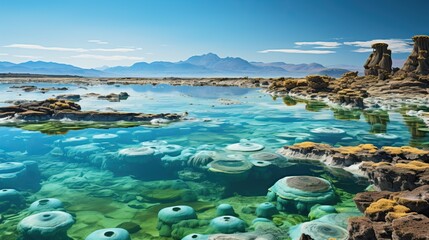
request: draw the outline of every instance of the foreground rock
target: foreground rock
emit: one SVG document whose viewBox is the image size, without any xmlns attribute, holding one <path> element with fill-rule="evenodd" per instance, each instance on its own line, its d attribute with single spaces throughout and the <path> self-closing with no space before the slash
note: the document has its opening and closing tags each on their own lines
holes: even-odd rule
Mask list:
<svg viewBox="0 0 429 240">
<path fill-rule="evenodd" d="M 107 122 L 116 121 L 127 121 L 131 122 L 140 121 L 149 121 L 160 118 L 170 120 L 179 120 L 183 115 L 171 113 L 149 114 L 140 113 L 114 112 L 81 111 L 80 105 L 71 101 L 54 99 L 46 99 L 48 100 L 31 102 L 5 107 L 0 107 L 0 118 L 11 118 L 28 121 L 43 121 L 52 120 L 69 119 L 75 121 L 103 121 Z"/>
<path fill-rule="evenodd" d="M 429 233 L 429 185 L 425 185 L 414 189 L 412 191 L 392 192 L 385 191 L 381 192 L 366 192 L 357 194 L 354 200 L 360 211 L 364 212 L 365 217 L 350 218 L 349 223 L 349 229 L 350 239 L 424 239 L 428 239 Z"/>
</svg>

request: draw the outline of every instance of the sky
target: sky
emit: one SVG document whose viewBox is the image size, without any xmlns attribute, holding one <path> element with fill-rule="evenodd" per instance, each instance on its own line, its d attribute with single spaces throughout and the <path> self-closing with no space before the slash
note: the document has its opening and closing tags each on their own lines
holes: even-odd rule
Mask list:
<svg viewBox="0 0 429 240">
<path fill-rule="evenodd" d="M 370 45 L 375 42 L 388 42 L 393 52 L 394 65 L 400 65 L 407 57 L 411 49 L 411 36 L 419 34 L 429 34 L 427 15 L 429 0 L 314 0 L 310 1 L 288 0 L 80 0 L 0 0 L 0 61 L 20 62 L 31 61 L 53 61 L 88 68 L 106 66 L 131 65 L 136 62 L 169 61 L 180 61 L 194 55 L 199 55 L 211 52 L 223 57 L 240 57 L 249 61 L 268 62 L 307 63 L 317 62 L 328 66 L 335 65 L 349 65 L 362 66 L 371 51 Z"/>
</svg>

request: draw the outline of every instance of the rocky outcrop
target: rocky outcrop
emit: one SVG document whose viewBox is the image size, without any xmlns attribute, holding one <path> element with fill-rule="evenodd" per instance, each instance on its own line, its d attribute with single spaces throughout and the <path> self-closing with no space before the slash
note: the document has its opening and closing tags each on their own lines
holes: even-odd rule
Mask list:
<svg viewBox="0 0 429 240">
<path fill-rule="evenodd" d="M 429 87 L 429 36 L 416 36 L 412 38 L 415 42 L 413 51 L 401 70 L 392 68 L 392 62 L 391 51 L 386 43 L 377 43 L 372 46 L 374 50 L 368 58 L 364 65 L 365 71 L 365 76 L 359 76 L 357 72 L 350 72 L 343 74 L 342 78 L 333 79 L 321 76 L 309 76 L 304 79 L 282 78 L 272 80 L 267 92 L 269 93 L 282 96 L 287 95 L 300 99 L 311 100 L 323 100 L 328 99 L 333 103 L 343 106 L 355 108 L 367 108 L 373 106 L 370 101 L 364 101 L 368 98 L 379 98 L 401 100 L 405 102 L 411 99 L 428 99 Z"/>
<path fill-rule="evenodd" d="M 380 74 L 384 71 L 390 74 L 392 70 L 391 50 L 388 49 L 388 44 L 384 43 L 376 43 L 372 45 L 373 51 L 368 58 L 364 65 L 365 71 L 365 75 L 370 75 L 377 76 Z"/>
<path fill-rule="evenodd" d="M 341 105 L 345 105 L 354 107 L 361 108 L 361 109 L 365 107 L 364 104 L 363 99 L 369 95 L 364 91 L 358 91 L 346 88 L 337 92 L 337 95 L 334 96 L 329 98 L 331 101 L 337 103 Z"/>
<path fill-rule="evenodd" d="M 81 96 L 78 94 L 61 94 L 63 95 L 58 95 L 56 98 L 56 99 L 61 100 L 67 100 L 75 102 L 77 102 L 81 100 Z"/>
<path fill-rule="evenodd" d="M 423 240 L 429 238 L 429 219 L 427 216 L 419 214 L 420 215 L 409 215 L 401 218 L 395 219 L 392 223 L 393 230 L 392 233 L 392 240 Z"/>
<path fill-rule="evenodd" d="M 357 194 L 354 199 L 360 211 L 364 212 L 366 216 L 349 219 L 349 229 L 350 239 L 363 240 L 368 239 L 426 239 L 429 234 L 429 185 L 425 185 L 414 189 L 410 191 L 394 192 L 366 192 Z"/>
<path fill-rule="evenodd" d="M 331 166 L 346 167 L 365 161 L 380 162 L 380 161 L 398 163 L 402 160 L 418 160 L 429 163 L 429 151 L 419 149 L 407 146 L 399 147 L 384 147 L 380 149 L 371 144 L 361 144 L 357 146 L 333 147 L 327 144 L 323 144 L 311 142 L 301 142 L 303 143 L 298 143 L 291 146 L 285 146 L 278 151 L 281 154 L 288 158 L 295 159 L 317 160 Z"/>
<path fill-rule="evenodd" d="M 398 74 L 402 74 L 403 72 L 408 73 L 414 73 L 418 74 L 425 75 L 429 74 L 429 60 L 428 56 L 429 46 L 429 36 L 425 35 L 417 35 L 412 38 L 414 42 L 413 50 L 412 51 L 401 70 Z"/>
<path fill-rule="evenodd" d="M 129 95 L 127 92 L 120 92 L 119 94 L 111 93 L 107 95 L 100 95 L 96 98 L 103 100 L 106 100 L 110 102 L 119 102 L 119 101 L 128 99 Z"/>
<path fill-rule="evenodd" d="M 112 121 L 128 121 L 132 122 L 137 121 L 149 121 L 160 118 L 170 120 L 178 120 L 183 116 L 179 114 L 162 113 L 158 114 L 130 113 L 122 112 L 108 112 L 86 111 L 81 111 L 80 105 L 71 101 L 54 99 L 46 99 L 48 100 L 31 102 L 5 107 L 0 107 L 0 117 L 6 117 L 29 121 L 41 121 L 65 119 L 65 118 L 76 121 L 103 121 L 107 122 Z"/>
<path fill-rule="evenodd" d="M 429 164 L 424 162 L 416 161 L 402 161 L 402 159 L 399 163 L 395 163 L 381 162 L 377 163 L 371 162 L 366 162 L 361 165 L 360 169 L 366 173 L 370 180 L 378 190 L 393 191 L 399 191 L 410 190 L 420 186 L 423 186 L 429 184 Z"/>
</svg>

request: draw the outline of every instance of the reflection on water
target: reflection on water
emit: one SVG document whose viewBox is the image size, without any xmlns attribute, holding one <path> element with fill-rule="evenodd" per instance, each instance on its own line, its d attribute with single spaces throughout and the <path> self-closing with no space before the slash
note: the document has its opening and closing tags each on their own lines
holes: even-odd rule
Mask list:
<svg viewBox="0 0 429 240">
<path fill-rule="evenodd" d="M 394 112 L 378 111 L 351 111 L 330 109 L 323 103 L 311 101 L 303 102 L 291 98 L 275 99 L 254 89 L 237 88 L 134 85 L 117 86 L 111 85 L 81 86 L 69 84 L 34 84 L 40 87 L 69 87 L 67 94 L 81 94 L 95 93 L 104 94 L 126 92 L 131 96 L 126 100 L 119 102 L 109 102 L 85 96 L 79 102 L 83 110 L 105 110 L 112 109 L 131 112 L 189 112 L 186 120 L 162 126 L 135 126 L 129 123 L 116 123 L 109 125 L 102 123 L 66 123 L 52 122 L 32 124 L 9 123 L 0 128 L 0 163 L 15 162 L 20 164 L 0 168 L 0 188 L 17 188 L 22 194 L 12 200 L 4 201 L 0 192 L 0 214 L 6 219 L 0 226 L 0 239 L 17 239 L 16 224 L 30 213 L 29 204 L 42 198 L 57 198 L 63 202 L 62 208 L 76 217 L 76 222 L 67 233 L 73 239 L 83 239 L 96 229 L 137 224 L 141 228 L 132 233 L 132 239 L 156 239 L 160 232 L 157 228 L 159 210 L 176 205 L 187 205 L 195 209 L 199 219 L 191 224 L 180 224 L 168 227 L 169 239 L 179 239 L 189 233 L 207 233 L 211 231 L 208 222 L 216 216 L 216 206 L 223 202 L 232 205 L 239 217 L 250 226 L 255 218 L 255 207 L 266 201 L 267 191 L 277 180 L 286 176 L 306 175 L 326 178 L 333 184 L 338 197 L 335 206 L 337 212 L 355 213 L 356 209 L 352 200 L 354 194 L 366 188 L 368 183 L 340 169 L 331 169 L 313 162 L 298 162 L 283 160 L 280 165 L 272 164 L 274 152 L 282 146 L 304 141 L 314 141 L 337 145 L 355 145 L 361 143 L 371 143 L 379 147 L 385 145 L 409 145 L 423 146 L 429 141 L 426 135 L 419 132 L 422 122 Z M 54 90 L 46 93 L 30 92 L 9 88 L 12 84 L 1 84 L 0 89 L 4 94 L 0 96 L 0 101 L 21 100 L 40 100 L 66 92 Z M 300 215 L 292 211 L 280 212 L 272 221 L 281 229 L 286 231 L 291 226 L 310 219 L 306 214 Z M 340 134 L 332 135 L 320 134 L 317 128 L 330 127 L 342 130 Z M 256 145 L 260 149 L 262 144 L 264 154 L 256 155 L 247 151 Z M 205 164 L 218 160 L 211 168 Z M 6 181 L 3 173 L 10 177 Z"/>
</svg>

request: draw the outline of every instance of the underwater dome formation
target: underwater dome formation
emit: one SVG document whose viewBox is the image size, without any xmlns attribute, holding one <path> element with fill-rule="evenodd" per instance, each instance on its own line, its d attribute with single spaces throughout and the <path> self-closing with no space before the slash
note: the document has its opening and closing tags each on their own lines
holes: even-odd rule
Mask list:
<svg viewBox="0 0 429 240">
<path fill-rule="evenodd" d="M 75 222 L 72 216 L 68 213 L 60 211 L 48 211 L 46 212 L 36 213 L 25 218 L 18 223 L 17 229 L 22 235 L 25 240 L 68 240 L 67 231 Z"/>
<path fill-rule="evenodd" d="M 277 181 L 269 190 L 267 196 L 268 201 L 277 202 L 277 209 L 281 211 L 292 212 L 298 211 L 300 213 L 308 213 L 312 206 L 316 204 L 326 204 L 335 203 L 337 198 L 333 188 L 330 182 L 322 178 L 307 176 L 294 176 L 290 177 L 285 177 Z"/>
<path fill-rule="evenodd" d="M 349 239 L 349 235 L 346 229 L 339 227 L 335 225 L 318 221 L 309 221 L 311 222 L 306 222 L 292 228 L 289 232 L 293 240 L 299 240 L 302 234 L 304 234 L 310 237 L 310 239 L 317 240 L 323 240 L 332 239 L 341 240 L 345 240 Z"/>
<path fill-rule="evenodd" d="M 131 240 L 129 233 L 124 229 L 120 228 L 105 228 L 107 229 L 103 229 L 97 230 L 93 232 L 84 239 L 86 240 Z"/>
<path fill-rule="evenodd" d="M 264 146 L 260 144 L 249 142 L 242 142 L 233 144 L 227 146 L 226 149 L 231 151 L 250 152 L 260 151 L 260 150 L 264 149 Z"/>
<path fill-rule="evenodd" d="M 58 199 L 54 198 L 44 198 L 46 199 L 41 199 L 34 202 L 30 205 L 28 209 L 29 211 L 34 213 L 36 212 L 40 212 L 56 210 L 63 210 L 64 208 L 63 202 Z"/>
<path fill-rule="evenodd" d="M 172 228 L 173 224 L 176 224 L 184 220 L 197 219 L 197 216 L 195 211 L 192 207 L 188 206 L 180 205 L 178 206 L 174 206 L 161 209 L 158 213 L 158 223 L 157 228 L 159 231 L 159 235 L 165 237 L 170 237 L 172 232 Z"/>
<path fill-rule="evenodd" d="M 210 223 L 210 227 L 215 231 L 219 233 L 224 233 L 226 234 L 240 232 L 244 232 L 246 227 L 246 223 L 242 220 L 236 217 L 226 215 L 228 216 L 220 216 L 213 219 Z"/>
</svg>

